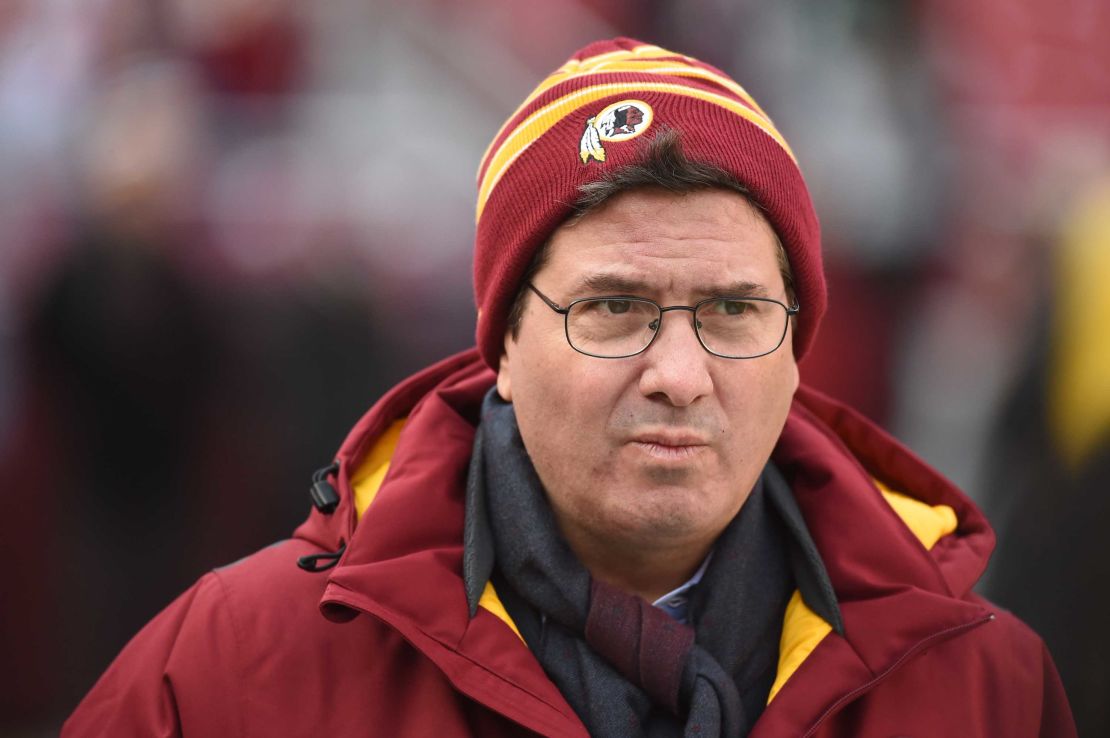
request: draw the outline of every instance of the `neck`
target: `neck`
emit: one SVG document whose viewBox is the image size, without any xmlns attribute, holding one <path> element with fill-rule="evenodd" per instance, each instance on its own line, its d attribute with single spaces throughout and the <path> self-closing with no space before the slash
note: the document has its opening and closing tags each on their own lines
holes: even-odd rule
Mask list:
<svg viewBox="0 0 1110 738">
<path fill-rule="evenodd" d="M 697 541 L 669 542 L 653 541 L 647 546 L 616 542 L 610 537 L 600 539 L 580 531 L 574 532 L 560 525 L 564 536 L 572 550 L 593 577 L 652 603 L 689 580 L 710 553 L 714 539 Z"/>
</svg>

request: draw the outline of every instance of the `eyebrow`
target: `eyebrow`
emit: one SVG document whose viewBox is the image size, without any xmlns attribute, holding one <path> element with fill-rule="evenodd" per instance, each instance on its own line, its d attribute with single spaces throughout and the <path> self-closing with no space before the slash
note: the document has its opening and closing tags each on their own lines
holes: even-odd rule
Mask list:
<svg viewBox="0 0 1110 738">
<path fill-rule="evenodd" d="M 644 281 L 611 273 L 598 273 L 585 276 L 579 283 L 580 290 L 598 294 L 642 295 L 651 292 L 652 288 Z M 767 297 L 769 293 L 765 286 L 754 282 L 741 280 L 723 284 L 705 285 L 693 290 L 693 295 L 700 298 L 709 297 Z"/>
</svg>

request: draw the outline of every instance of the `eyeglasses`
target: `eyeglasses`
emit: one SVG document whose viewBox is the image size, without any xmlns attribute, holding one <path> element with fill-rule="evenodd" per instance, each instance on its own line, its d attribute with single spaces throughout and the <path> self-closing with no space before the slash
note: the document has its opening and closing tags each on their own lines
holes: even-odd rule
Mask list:
<svg viewBox="0 0 1110 738">
<path fill-rule="evenodd" d="M 690 311 L 693 315 L 693 326 L 699 342 L 706 351 L 716 356 L 733 359 L 751 359 L 770 354 L 780 347 L 785 337 L 790 317 L 799 313 L 800 307 L 796 304 L 791 307 L 771 298 L 735 298 L 710 297 L 691 306 L 661 306 L 653 301 L 637 297 L 615 296 L 578 299 L 563 308 L 528 282 L 528 286 L 552 310 L 564 316 L 566 338 L 572 348 L 580 353 L 597 358 L 624 358 L 634 356 L 647 350 L 659 333 L 664 313 L 676 310 Z"/>
</svg>

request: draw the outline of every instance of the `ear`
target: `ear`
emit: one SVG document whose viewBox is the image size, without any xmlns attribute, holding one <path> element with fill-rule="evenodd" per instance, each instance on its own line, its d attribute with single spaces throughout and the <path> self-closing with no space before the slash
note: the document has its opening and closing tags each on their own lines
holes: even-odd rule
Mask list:
<svg viewBox="0 0 1110 738">
<path fill-rule="evenodd" d="M 513 342 L 511 335 L 511 331 L 506 331 L 504 342 L 504 349 L 500 357 L 496 383 L 498 393 L 502 400 L 508 402 L 512 402 L 512 397 L 509 354 L 510 347 Z"/>
</svg>

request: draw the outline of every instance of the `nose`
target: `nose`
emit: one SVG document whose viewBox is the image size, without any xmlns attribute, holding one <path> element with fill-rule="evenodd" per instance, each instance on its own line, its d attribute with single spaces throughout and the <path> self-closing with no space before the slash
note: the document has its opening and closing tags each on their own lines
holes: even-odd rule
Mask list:
<svg viewBox="0 0 1110 738">
<path fill-rule="evenodd" d="M 650 347 L 642 356 L 644 366 L 639 379 L 639 389 L 644 396 L 665 401 L 675 407 L 685 407 L 693 404 L 696 400 L 713 392 L 713 382 L 710 370 L 710 364 L 714 358 L 701 345 L 694 330 L 691 313 L 675 311 L 664 313 L 658 334 Z"/>
</svg>

